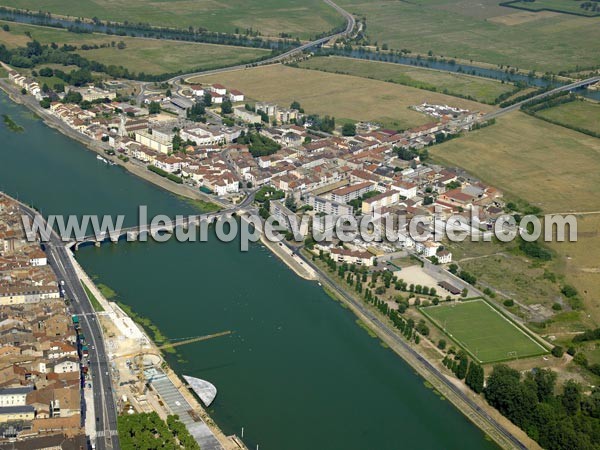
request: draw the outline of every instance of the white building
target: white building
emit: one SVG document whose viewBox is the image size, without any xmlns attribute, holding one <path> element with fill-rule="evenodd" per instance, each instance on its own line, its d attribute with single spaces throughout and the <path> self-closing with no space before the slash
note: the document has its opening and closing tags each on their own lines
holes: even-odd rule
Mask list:
<svg viewBox="0 0 600 450">
<path fill-rule="evenodd" d="M 6 388 L 0 389 L 0 407 L 18 406 L 22 406 L 26 404 L 26 400 L 27 394 L 33 390 L 33 386 L 25 386 L 27 387 L 22 387 Z"/>
<path fill-rule="evenodd" d="M 246 99 L 243 93 L 237 90 L 233 89 L 229 91 L 229 95 L 230 101 L 233 103 L 238 102 L 242 102 Z"/>
</svg>

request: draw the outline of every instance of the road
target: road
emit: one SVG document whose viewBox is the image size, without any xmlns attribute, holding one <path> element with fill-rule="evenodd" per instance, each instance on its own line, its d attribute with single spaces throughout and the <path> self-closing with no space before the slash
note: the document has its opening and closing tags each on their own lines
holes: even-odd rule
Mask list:
<svg viewBox="0 0 600 450">
<path fill-rule="evenodd" d="M 482 121 L 485 121 L 493 119 L 513 111 L 521 108 L 523 105 L 535 100 L 539 100 L 557 93 L 574 90 L 581 87 L 593 84 L 600 81 L 600 76 L 594 77 L 579 81 L 550 90 L 535 96 L 498 110 L 487 114 L 482 117 Z"/>
<path fill-rule="evenodd" d="M 84 290 L 68 252 L 60 238 L 53 231 L 50 243 L 44 244 L 49 263 L 60 280 L 64 280 L 65 284 L 63 288 L 71 302 L 71 308 L 74 314 L 80 315 L 80 323 L 89 348 L 89 367 L 93 391 L 96 432 L 96 450 L 120 449 L 117 431 L 117 412 L 112 389 L 109 361 L 106 351 L 102 331 L 94 310 Z M 22 212 L 33 219 L 37 212 L 21 204 Z"/>
<path fill-rule="evenodd" d="M 238 70 L 242 70 L 247 68 L 277 63 L 285 60 L 290 57 L 309 49 L 323 44 L 332 40 L 350 35 L 355 27 L 356 23 L 354 16 L 342 8 L 331 0 L 322 0 L 335 9 L 346 19 L 346 27 L 343 31 L 309 42 L 283 53 L 264 60 L 249 64 L 242 64 L 210 70 L 184 74 L 176 76 L 166 81 L 168 84 L 175 84 L 187 78 L 203 75 L 209 75 Z M 139 105 L 142 102 L 146 88 L 153 83 L 150 82 L 140 83 L 140 93 L 135 97 Z"/>
<path fill-rule="evenodd" d="M 419 354 L 406 340 L 391 329 L 389 325 L 385 323 L 380 319 L 379 315 L 367 307 L 363 302 L 359 301 L 338 286 L 338 281 L 333 279 L 328 273 L 322 270 L 308 258 L 298 251 L 299 249 L 288 245 L 289 248 L 301 258 L 305 264 L 314 269 L 321 279 L 326 284 L 370 321 L 376 328 L 379 332 L 384 334 L 391 341 L 415 359 L 434 377 L 468 406 L 470 411 L 461 410 L 462 412 L 473 420 L 472 415 L 475 415 L 488 424 L 514 448 L 526 450 L 527 447 L 478 405 L 467 395 L 452 383 L 434 366 L 426 359 Z"/>
</svg>

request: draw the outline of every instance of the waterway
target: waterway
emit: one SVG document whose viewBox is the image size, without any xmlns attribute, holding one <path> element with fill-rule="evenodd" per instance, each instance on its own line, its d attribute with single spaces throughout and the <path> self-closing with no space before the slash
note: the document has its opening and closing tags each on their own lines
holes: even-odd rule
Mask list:
<svg viewBox="0 0 600 450">
<path fill-rule="evenodd" d="M 540 88 L 551 86 L 559 86 L 565 83 L 553 82 L 542 77 L 530 76 L 519 73 L 511 73 L 508 69 L 488 68 L 430 57 L 416 57 L 367 51 L 362 49 L 347 51 L 343 49 L 315 49 L 315 54 L 334 54 L 347 57 L 415 66 L 449 72 L 462 73 L 514 83 L 518 82 L 530 86 Z M 135 27 L 113 24 L 108 26 L 103 23 L 93 23 L 70 19 L 26 14 L 14 11 L 0 10 L 0 19 L 35 25 L 50 26 L 66 28 L 75 28 L 89 32 L 93 32 L 124 36 L 141 37 L 148 37 L 160 39 L 190 40 L 194 41 L 220 43 L 217 35 L 207 34 L 190 34 L 186 30 L 166 29 L 139 29 Z M 269 48 L 282 51 L 296 44 L 292 42 L 286 42 L 267 40 L 248 40 L 240 39 L 235 45 Z M 577 94 L 592 99 L 600 101 L 600 90 L 578 89 Z"/>
<path fill-rule="evenodd" d="M 210 238 L 207 243 L 121 243 L 81 249 L 76 256 L 88 273 L 115 290 L 120 299 L 157 324 L 170 339 L 197 336 L 225 330 L 235 331 L 232 336 L 178 347 L 178 354 L 169 361 L 177 372 L 210 380 L 220 391 L 209 412 L 226 433 L 241 433 L 252 450 L 258 445 L 261 450 L 295 450 L 314 449 L 333 450 L 458 449 L 463 450 L 497 448 L 451 404 L 433 393 L 405 362 L 358 326 L 354 315 L 326 295 L 316 283 L 302 280 L 259 244 L 252 246 L 248 253 L 240 253 L 235 243 L 226 244 Z M 195 211 L 188 203 L 114 166 L 109 168 L 83 147 L 46 126 L 22 107 L 14 104 L 0 94 L 0 114 L 9 114 L 26 132 L 15 134 L 0 124 L 0 188 L 49 214 L 127 213 L 127 223 L 135 223 L 137 206 L 146 203 L 153 213 L 187 213 Z"/>
</svg>

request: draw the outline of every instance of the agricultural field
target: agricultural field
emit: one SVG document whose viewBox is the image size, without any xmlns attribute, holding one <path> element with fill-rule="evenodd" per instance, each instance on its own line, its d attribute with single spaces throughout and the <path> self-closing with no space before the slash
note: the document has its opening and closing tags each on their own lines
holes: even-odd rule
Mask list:
<svg viewBox="0 0 600 450">
<path fill-rule="evenodd" d="M 546 349 L 487 303 L 483 300 L 472 300 L 422 308 L 421 312 L 430 319 L 477 360 L 482 363 L 487 363 L 528 357 L 547 353 Z"/>
<path fill-rule="evenodd" d="M 201 2 L 190 0 L 154 0 L 149 3 L 145 0 L 114 0 L 110 1 L 94 0 L 43 0 L 1 0 L 0 5 L 36 11 L 40 10 L 66 16 L 88 18 L 96 17 L 102 20 L 137 23 L 149 23 L 153 25 L 188 29 L 188 27 L 201 28 L 213 31 L 234 33 L 238 30 L 252 29 L 264 35 L 277 36 L 284 32 L 301 38 L 307 38 L 342 25 L 344 21 L 340 14 L 321 0 L 214 0 Z"/>
<path fill-rule="evenodd" d="M 289 67 L 282 65 L 268 66 L 227 73 L 197 77 L 190 81 L 201 83 L 218 83 L 241 90 L 250 98 L 256 100 L 274 102 L 287 107 L 294 101 L 299 101 L 308 114 L 312 113 L 335 116 L 338 123 L 345 121 L 375 121 L 394 129 L 404 129 L 431 122 L 430 118 L 408 108 L 425 102 L 453 105 L 476 111 L 491 111 L 492 107 L 478 103 L 420 89 L 352 76 L 335 74 Z"/>
<path fill-rule="evenodd" d="M 65 44 L 75 45 L 79 47 L 83 45 L 99 45 L 122 41 L 126 44 L 124 49 L 119 49 L 111 46 L 93 50 L 76 50 L 82 57 L 109 65 L 121 65 L 126 68 L 137 73 L 142 72 L 149 74 L 171 73 L 180 70 L 194 70 L 198 68 L 206 69 L 231 65 L 256 59 L 269 53 L 269 50 L 210 44 L 189 43 L 165 40 L 111 36 L 100 34 L 78 34 L 59 29 L 12 23 L 9 23 L 10 32 L 1 32 L 13 37 L 7 41 L 10 47 L 24 46 L 31 39 L 24 33 L 29 32 L 33 38 L 44 44 L 55 42 L 60 45 Z M 3 35 L 0 34 L 0 42 L 4 44 Z"/>
<path fill-rule="evenodd" d="M 600 11 L 594 11 L 590 8 L 586 9 L 582 8 L 581 5 L 590 2 L 567 0 L 545 0 L 523 1 L 517 1 L 511 2 L 510 6 L 514 6 L 516 8 L 521 8 L 533 11 L 542 11 L 547 10 L 587 16 L 591 16 L 600 15 Z"/>
<path fill-rule="evenodd" d="M 340 5 L 350 12 L 355 13 L 360 17 L 366 17 L 367 31 L 371 44 L 386 45 L 393 49 L 405 49 L 424 54 L 431 50 L 435 55 L 520 68 L 525 70 L 550 71 L 571 70 L 577 66 L 591 66 L 600 64 L 600 54 L 597 43 L 600 38 L 600 18 L 581 17 L 557 13 L 521 11 L 499 5 L 500 0 L 482 0 L 475 3 L 468 0 L 421 0 L 411 1 L 373 0 L 340 0 Z"/>
<path fill-rule="evenodd" d="M 430 151 L 434 158 L 447 164 L 464 168 L 484 181 L 499 188 L 510 197 L 522 199 L 542 209 L 544 213 L 574 213 L 578 221 L 578 242 L 550 243 L 548 247 L 555 252 L 555 257 L 546 267 L 564 281 L 575 286 L 584 302 L 585 320 L 589 325 L 600 322 L 600 307 L 594 294 L 600 291 L 600 268 L 597 256 L 600 252 L 600 140 L 532 117 L 520 112 L 515 112 L 499 119 L 495 125 L 471 133 L 459 139 L 432 147 Z M 534 280 L 542 273 L 530 261 L 528 266 L 516 263 L 507 268 L 509 276 L 503 278 L 497 271 L 491 271 L 485 275 L 490 283 L 494 280 L 488 277 L 496 277 L 494 288 L 522 294 L 520 300 L 526 303 L 549 294 L 547 306 L 554 302 L 556 292 L 554 287 L 541 284 L 539 290 L 526 286 L 527 281 L 519 278 L 518 272 L 530 273 Z M 471 269 L 477 270 L 474 262 L 468 264 Z"/>
<path fill-rule="evenodd" d="M 435 158 L 450 165 L 462 167 L 471 173 L 514 197 L 523 199 L 549 213 L 600 209 L 600 140 L 535 118 L 520 112 L 514 112 L 498 119 L 495 125 L 470 133 L 463 137 L 432 147 L 429 152 Z"/>
<path fill-rule="evenodd" d="M 298 65 L 302 68 L 317 70 L 328 72 L 345 74 L 400 84 L 433 91 L 441 92 L 492 104 L 498 96 L 504 93 L 513 91 L 515 87 L 510 84 L 504 84 L 498 81 L 463 74 L 443 72 L 439 71 L 383 62 L 376 62 L 340 57 L 317 57 L 304 61 Z"/>
<path fill-rule="evenodd" d="M 594 132 L 600 134 L 600 104 L 588 101 L 582 100 L 568 103 L 537 112 L 536 115 L 568 127 L 576 127 Z"/>
</svg>

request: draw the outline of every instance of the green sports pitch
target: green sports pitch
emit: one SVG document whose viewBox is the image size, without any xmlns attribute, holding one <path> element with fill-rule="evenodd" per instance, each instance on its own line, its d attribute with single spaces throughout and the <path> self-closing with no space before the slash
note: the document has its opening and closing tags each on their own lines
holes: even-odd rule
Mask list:
<svg viewBox="0 0 600 450">
<path fill-rule="evenodd" d="M 527 334 L 515 324 L 496 310 L 484 300 L 472 300 L 422 308 L 421 311 L 452 339 L 462 347 L 475 359 L 482 363 L 496 362 L 540 355 L 548 353 L 547 349 Z"/>
</svg>

